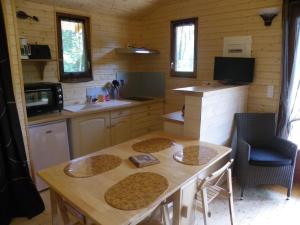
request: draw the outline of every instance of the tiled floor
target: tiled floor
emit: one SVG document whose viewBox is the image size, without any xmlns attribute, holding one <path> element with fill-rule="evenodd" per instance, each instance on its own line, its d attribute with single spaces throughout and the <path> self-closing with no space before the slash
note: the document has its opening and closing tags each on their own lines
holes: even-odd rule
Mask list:
<svg viewBox="0 0 300 225">
<path fill-rule="evenodd" d="M 300 224 L 300 183 L 294 186 L 292 197 L 290 200 L 286 200 L 286 189 L 275 186 L 269 186 L 247 189 L 245 193 L 245 197 L 243 201 L 239 200 L 239 188 L 236 184 L 234 188 L 235 192 L 235 201 L 236 223 L 238 225 L 298 225 Z M 210 205 L 210 210 L 212 214 L 211 218 L 209 220 L 209 224 L 214 225 L 225 225 L 230 224 L 227 201 L 222 199 L 218 199 Z M 41 193 L 46 205 L 46 211 L 42 214 L 29 221 L 25 219 L 15 219 L 11 225 L 51 225 L 50 214 L 49 195 L 48 191 Z M 200 214 L 198 221 L 198 225 L 203 224 Z"/>
</svg>

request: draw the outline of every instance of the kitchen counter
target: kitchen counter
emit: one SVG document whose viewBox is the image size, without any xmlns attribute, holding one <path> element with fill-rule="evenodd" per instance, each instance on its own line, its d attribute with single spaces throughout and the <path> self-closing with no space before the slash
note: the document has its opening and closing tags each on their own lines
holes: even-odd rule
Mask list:
<svg viewBox="0 0 300 225">
<path fill-rule="evenodd" d="M 165 101 L 162 99 L 155 99 L 151 100 L 145 101 L 121 100 L 118 100 L 119 104 L 118 103 L 114 104 L 110 104 L 109 106 L 103 107 L 91 107 L 88 109 L 83 110 L 75 112 L 64 110 L 61 112 L 56 112 L 30 117 L 28 119 L 28 124 L 29 126 L 38 124 L 51 122 L 65 119 L 69 119 L 80 116 L 104 112 L 111 111 L 128 108 L 156 103 Z M 123 103 L 126 102 L 126 104 Z"/>
<path fill-rule="evenodd" d="M 213 84 L 212 85 L 208 85 L 196 86 L 188 87 L 173 89 L 176 92 L 188 95 L 195 95 L 204 97 L 205 96 L 216 94 L 220 94 L 225 91 L 228 91 L 233 89 L 238 90 L 236 89 L 242 88 L 240 89 L 248 88 L 248 85 L 226 85 L 216 84 L 218 85 Z"/>
<path fill-rule="evenodd" d="M 197 177 L 206 173 L 222 160 L 226 160 L 231 149 L 223 146 L 200 142 L 198 140 L 170 135 L 162 132 L 156 132 L 113 146 L 83 157 L 81 159 L 97 155 L 110 154 L 119 157 L 122 161 L 118 167 L 103 173 L 87 178 L 76 178 L 68 176 L 64 173 L 64 169 L 68 164 L 67 162 L 41 171 L 39 174 L 50 186 L 51 199 L 62 198 L 77 209 L 81 213 L 90 221 L 96 224 L 109 225 L 121 225 L 136 224 L 148 215 L 161 202 L 171 196 L 174 201 L 174 225 L 178 225 L 183 218 L 180 213 L 182 206 L 191 207 L 189 200 L 186 200 L 186 196 L 190 195 L 194 199 L 194 195 L 188 187 L 191 182 L 197 182 Z M 147 172 L 159 174 L 167 179 L 168 183 L 168 189 L 149 205 L 144 208 L 133 210 L 120 210 L 112 207 L 106 202 L 104 197 L 106 192 L 110 187 L 126 177 L 140 172 Z M 151 153 L 160 160 L 159 164 L 154 165 L 142 168 L 137 168 L 127 159 L 131 156 L 141 154 L 133 150 L 132 145 L 142 141 L 158 137 L 171 139 L 174 144 L 159 152 Z M 178 151 L 182 151 L 184 147 L 188 146 L 199 145 L 200 143 L 203 148 L 208 148 L 217 154 L 201 165 L 195 165 L 193 166 L 181 164 L 173 159 L 173 154 Z M 58 217 L 56 204 L 52 204 L 53 219 Z M 79 162 L 77 159 L 72 162 Z M 55 222 L 52 224 L 61 224 Z M 181 198 L 184 194 L 185 198 Z"/>
<path fill-rule="evenodd" d="M 247 111 L 248 91 L 250 85 L 230 85 L 213 84 L 209 85 L 205 85 L 188 87 L 174 89 L 174 91 L 185 96 L 185 114 L 183 126 L 180 130 L 184 136 L 198 138 L 202 141 L 205 141 L 211 143 L 223 145 L 229 145 L 231 141 L 232 130 L 233 128 L 234 117 L 236 113 L 242 113 Z M 170 122 L 178 122 L 179 115 L 175 113 L 176 114 L 167 115 L 165 119 L 169 121 L 164 123 L 165 127 L 165 130 L 175 130 Z"/>
</svg>

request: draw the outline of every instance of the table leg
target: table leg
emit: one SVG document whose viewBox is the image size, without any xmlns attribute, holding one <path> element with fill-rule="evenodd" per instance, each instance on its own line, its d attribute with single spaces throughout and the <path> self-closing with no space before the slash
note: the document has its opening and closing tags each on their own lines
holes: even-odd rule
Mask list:
<svg viewBox="0 0 300 225">
<path fill-rule="evenodd" d="M 180 225 L 181 213 L 181 201 L 182 195 L 181 197 L 182 193 L 180 188 L 179 190 L 174 193 L 172 198 L 173 202 L 173 225 Z"/>
<path fill-rule="evenodd" d="M 51 189 L 50 190 L 50 196 L 51 208 L 52 224 L 53 225 L 60 225 L 60 220 L 58 211 L 58 207 L 57 196 L 55 192 Z"/>
</svg>

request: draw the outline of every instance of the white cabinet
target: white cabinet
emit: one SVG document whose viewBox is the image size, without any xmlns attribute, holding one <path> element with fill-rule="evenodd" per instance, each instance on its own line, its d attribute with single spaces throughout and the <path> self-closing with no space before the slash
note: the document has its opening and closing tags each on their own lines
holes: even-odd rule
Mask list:
<svg viewBox="0 0 300 225">
<path fill-rule="evenodd" d="M 43 124 L 34 125 L 29 127 L 30 153 L 32 161 L 32 165 L 34 170 L 34 177 L 37 188 L 40 190 L 47 188 L 47 186 L 37 175 L 38 171 L 60 163 L 65 162 L 70 160 L 70 155 L 68 139 L 68 134 L 67 130 L 66 121 L 60 121 L 58 122 Z"/>
<path fill-rule="evenodd" d="M 71 137 L 72 149 L 72 158 L 75 158 L 89 154 L 107 147 L 110 145 L 110 120 L 109 113 L 98 113 L 100 114 L 95 114 L 84 116 L 78 117 L 71 119 L 70 124 Z"/>
</svg>

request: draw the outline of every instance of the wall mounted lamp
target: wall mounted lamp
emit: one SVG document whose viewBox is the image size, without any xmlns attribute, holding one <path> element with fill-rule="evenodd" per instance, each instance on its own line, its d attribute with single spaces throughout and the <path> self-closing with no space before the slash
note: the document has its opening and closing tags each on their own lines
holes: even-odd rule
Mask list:
<svg viewBox="0 0 300 225">
<path fill-rule="evenodd" d="M 273 19 L 277 16 L 279 12 L 279 8 L 275 7 L 271 7 L 273 8 L 266 8 L 262 9 L 259 11 L 259 15 L 261 16 L 264 21 L 265 26 L 271 26 Z"/>
</svg>

